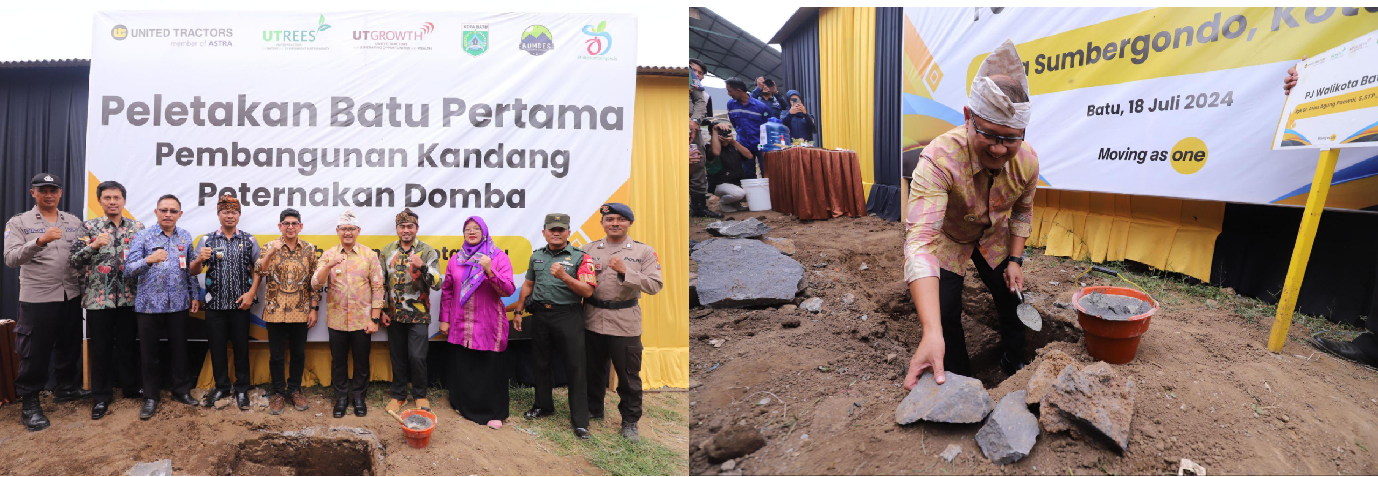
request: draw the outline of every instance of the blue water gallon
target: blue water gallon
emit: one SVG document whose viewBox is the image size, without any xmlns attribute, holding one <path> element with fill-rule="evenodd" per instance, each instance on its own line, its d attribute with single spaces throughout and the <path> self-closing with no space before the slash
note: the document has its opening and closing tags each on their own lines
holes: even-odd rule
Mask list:
<svg viewBox="0 0 1378 477">
<path fill-rule="evenodd" d="M 791 142 L 789 128 L 786 126 L 777 118 L 772 117 L 765 123 L 761 126 L 761 138 L 759 148 L 762 152 L 769 151 L 776 151 L 784 148 Z"/>
</svg>

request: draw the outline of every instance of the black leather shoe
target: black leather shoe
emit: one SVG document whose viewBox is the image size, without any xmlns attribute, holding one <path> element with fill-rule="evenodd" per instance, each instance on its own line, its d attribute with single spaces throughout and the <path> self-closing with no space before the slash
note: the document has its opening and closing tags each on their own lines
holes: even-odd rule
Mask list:
<svg viewBox="0 0 1378 477">
<path fill-rule="evenodd" d="M 554 414 L 554 411 L 541 409 L 534 407 L 522 415 L 529 420 L 549 416 Z"/>
<path fill-rule="evenodd" d="M 217 389 L 212 389 L 207 391 L 202 400 L 201 405 L 208 408 L 213 407 L 216 402 L 222 399 L 229 397 L 228 392 Z"/>
<path fill-rule="evenodd" d="M 195 399 L 191 397 L 189 393 L 173 393 L 172 397 L 174 401 L 188 405 L 194 407 L 200 405 Z"/>
<path fill-rule="evenodd" d="M 49 427 L 50 422 L 43 413 L 38 393 L 35 392 L 23 397 L 23 401 L 21 413 L 21 421 L 29 431 L 40 431 Z"/>
<path fill-rule="evenodd" d="M 159 401 L 152 399 L 146 399 L 140 411 L 139 418 L 142 420 L 148 420 L 157 412 Z"/>
<path fill-rule="evenodd" d="M 336 399 L 333 410 L 333 418 L 340 418 L 344 417 L 349 405 L 349 399 L 346 397 L 340 397 Z"/>
<path fill-rule="evenodd" d="M 60 403 L 80 400 L 91 397 L 91 392 L 83 389 L 72 389 L 74 390 L 58 391 L 54 391 L 54 403 Z"/>
<path fill-rule="evenodd" d="M 92 420 L 98 420 L 102 418 L 107 414 L 109 406 L 109 402 L 99 401 L 94 404 L 91 412 L 91 416 Z"/>
<path fill-rule="evenodd" d="M 1361 348 L 1352 342 L 1331 340 L 1329 339 L 1312 337 L 1310 340 L 1312 344 L 1323 351 L 1342 358 L 1362 364 L 1370 366 L 1378 367 L 1378 363 L 1371 359 L 1363 352 Z"/>
<path fill-rule="evenodd" d="M 1027 363 L 1016 358 L 1011 358 L 1011 355 L 1007 354 L 1003 354 L 1000 359 L 999 363 L 1003 372 L 1008 375 L 1012 375 L 1014 374 L 1027 365 Z"/>
<path fill-rule="evenodd" d="M 367 409 L 366 402 L 365 398 L 361 397 L 354 397 L 353 400 L 354 414 L 358 417 L 365 417 L 367 413 Z"/>
<path fill-rule="evenodd" d="M 246 392 L 238 392 L 235 396 L 238 408 L 241 410 L 249 410 L 249 399 Z"/>
<path fill-rule="evenodd" d="M 587 429 L 583 428 L 574 428 L 574 434 L 580 439 L 587 440 L 591 438 L 591 433 Z"/>
</svg>

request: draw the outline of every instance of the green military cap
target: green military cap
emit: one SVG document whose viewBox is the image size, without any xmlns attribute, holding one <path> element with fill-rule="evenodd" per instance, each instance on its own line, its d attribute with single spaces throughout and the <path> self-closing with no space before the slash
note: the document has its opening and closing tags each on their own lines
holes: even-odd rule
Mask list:
<svg viewBox="0 0 1378 477">
<path fill-rule="evenodd" d="M 545 215 L 544 226 L 545 229 L 550 229 L 558 227 L 566 229 L 570 229 L 570 218 L 568 214 L 558 213 L 554 213 Z"/>
</svg>

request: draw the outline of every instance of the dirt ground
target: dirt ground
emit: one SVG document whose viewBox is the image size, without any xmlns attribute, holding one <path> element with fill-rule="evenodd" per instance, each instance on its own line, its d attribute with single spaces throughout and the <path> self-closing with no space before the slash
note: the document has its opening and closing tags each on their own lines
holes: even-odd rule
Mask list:
<svg viewBox="0 0 1378 477">
<path fill-rule="evenodd" d="M 0 406 L 0 475 L 124 475 L 135 463 L 171 459 L 176 475 L 287 474 L 290 466 L 309 466 L 295 471 L 300 475 L 595 475 L 607 473 L 581 452 L 579 446 L 592 446 L 620 439 L 614 403 L 608 420 L 593 422 L 594 441 L 579 441 L 561 435 L 542 435 L 567 429 L 567 413 L 545 418 L 535 425 L 516 414 L 530 407 L 530 392 L 513 391 L 513 416 L 500 431 L 467 421 L 450 408 L 443 392 L 433 392 L 432 405 L 439 422 L 427 449 L 410 448 L 397 422 L 384 411 L 383 382 L 371 385 L 368 416 L 332 418 L 328 390 L 319 387 L 303 390 L 312 401 L 309 410 L 301 413 L 290 408 L 276 417 L 259 408 L 244 412 L 231 405 L 222 409 L 194 408 L 165 398 L 156 416 L 149 421 L 138 421 L 139 399 L 117 399 L 105 419 L 90 421 L 90 401 L 56 404 L 45 394 L 45 412 L 54 425 L 42 432 L 28 432 L 19 424 L 19 404 Z M 688 442 L 682 418 L 688 411 L 684 393 L 652 392 L 645 393 L 646 416 L 641 421 L 642 446 L 650 442 L 687 454 Z M 556 389 L 557 406 L 564 404 L 564 389 Z M 666 415 L 679 416 L 677 424 L 657 418 Z M 566 424 L 543 422 L 562 418 Z M 682 463 L 675 474 L 686 471 Z M 368 462 L 371 469 L 358 468 Z"/>
<path fill-rule="evenodd" d="M 1135 361 L 1114 368 L 1138 384 L 1128 449 L 1123 455 L 1094 440 L 1042 433 L 1030 456 L 1016 463 L 998 467 L 983 456 L 974 438 L 981 425 L 895 424 L 895 408 L 906 393 L 901 387 L 908 360 L 920 338 L 920 327 L 901 275 L 903 225 L 869 217 L 806 222 L 772 212 L 740 212 L 733 218 L 763 217 L 772 230 L 767 236 L 793 239 L 809 286 L 801 297 L 823 297 L 822 313 L 778 309 L 691 309 L 690 473 L 705 474 L 1173 474 L 1184 457 L 1203 465 L 1210 474 L 1378 474 L 1378 374 L 1375 370 L 1330 357 L 1301 341 L 1311 330 L 1298 321 L 1281 354 L 1265 350 L 1271 315 L 1246 317 L 1239 310 L 1258 310 L 1262 303 L 1206 286 L 1154 279 L 1157 289 L 1135 278 L 1163 303 L 1143 338 Z M 1026 262 L 1026 298 L 1044 314 L 1044 331 L 1027 333 L 1029 359 L 1042 347 L 1061 349 L 1083 364 L 1090 363 L 1073 311 L 1054 308 L 1053 301 L 1069 302 L 1076 287 L 1071 281 L 1086 265 L 1029 250 Z M 963 323 L 975 368 L 994 400 L 1026 387 L 1035 365 L 1006 377 L 996 365 L 997 319 L 988 294 L 973 272 L 967 274 Z M 755 427 L 765 436 L 767 446 L 737 461 L 735 470 L 724 472 L 700 447 L 717 433 L 739 423 Z M 949 443 L 962 446 L 962 454 L 950 464 L 937 457 Z M 706 240 L 705 219 L 691 220 L 691 239 Z M 1080 280 L 1088 285 L 1125 284 L 1090 274 Z M 784 328 L 786 320 L 799 320 L 799 327 Z M 1202 298 L 1203 290 L 1220 299 Z"/>
</svg>

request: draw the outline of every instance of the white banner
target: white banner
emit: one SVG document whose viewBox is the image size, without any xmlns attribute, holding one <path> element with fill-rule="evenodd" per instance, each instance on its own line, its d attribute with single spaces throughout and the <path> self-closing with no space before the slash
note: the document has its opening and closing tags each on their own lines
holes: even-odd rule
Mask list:
<svg viewBox="0 0 1378 477">
<path fill-rule="evenodd" d="M 497 244 L 510 254 L 519 285 L 532 249 L 545 245 L 540 233 L 544 214 L 569 213 L 576 230 L 630 178 L 637 26 L 634 16 L 610 14 L 413 12 L 363 12 L 107 12 L 96 15 L 91 69 L 87 145 L 88 196 L 99 181 L 118 180 L 129 189 L 127 211 L 150 227 L 158 196 L 177 194 L 185 211 L 179 225 L 198 237 L 219 227 L 214 204 L 222 194 L 233 194 L 244 203 L 240 227 L 264 243 L 278 236 L 278 213 L 289 206 L 303 213 L 303 237 L 323 249 L 339 244 L 334 231 L 338 215 L 350 208 L 361 217 L 361 243 L 376 249 L 396 239 L 394 216 L 406 206 L 420 214 L 420 239 L 442 251 L 442 267 L 462 242 L 463 219 L 474 214 L 484 218 Z M 309 335 L 314 342 L 326 339 L 324 319 Z"/>
<path fill-rule="evenodd" d="M 1314 56 L 1378 27 L 1378 8 L 979 8 L 905 8 L 903 148 L 911 152 L 960 123 L 972 75 L 986 55 L 1006 39 L 1013 39 L 1027 68 L 1032 96 L 1032 121 L 1025 134 L 1040 158 L 1040 186 L 1057 189 L 1256 203 L 1304 204 L 1317 159 L 1315 151 L 1272 151 L 1272 139 L 1284 101 L 1282 78 L 1305 53 Z M 1378 157 L 1373 149 L 1342 151 L 1328 206 L 1358 209 L 1378 206 Z"/>
</svg>

